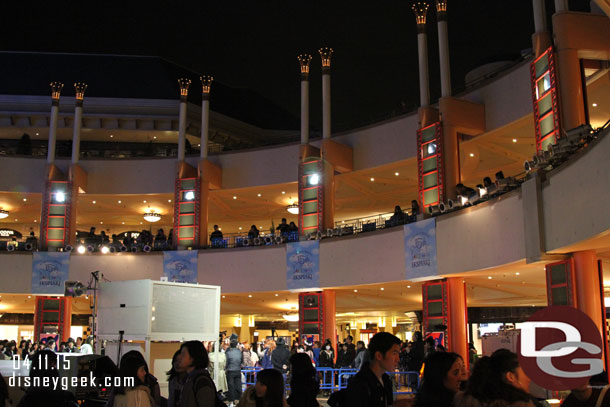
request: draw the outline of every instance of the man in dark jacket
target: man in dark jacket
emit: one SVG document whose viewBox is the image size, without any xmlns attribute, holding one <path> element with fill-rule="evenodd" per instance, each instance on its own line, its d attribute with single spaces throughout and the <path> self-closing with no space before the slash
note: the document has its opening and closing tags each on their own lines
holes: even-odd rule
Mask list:
<svg viewBox="0 0 610 407">
<path fill-rule="evenodd" d="M 284 339 L 280 337 L 277 341 L 277 345 L 276 349 L 272 352 L 271 356 L 271 360 L 273 368 L 279 371 L 283 374 L 287 373 L 289 366 L 289 360 L 291 355 L 290 351 L 286 345 Z"/>
<path fill-rule="evenodd" d="M 228 390 L 228 398 L 230 402 L 239 401 L 241 397 L 242 393 L 241 370 L 242 360 L 243 356 L 241 351 L 237 347 L 238 341 L 236 336 L 234 339 L 232 335 L 230 342 L 230 347 L 226 352 L 226 374 Z"/>
<path fill-rule="evenodd" d="M 393 372 L 398 364 L 401 340 L 395 336 L 386 332 L 379 332 L 372 337 L 368 349 L 372 360 L 368 363 L 364 363 L 361 369 L 349 382 L 346 397 L 346 405 L 353 407 L 385 407 L 391 405 L 395 407 L 406 406 L 409 400 L 393 400 L 393 389 L 391 379 L 385 372 Z"/>
</svg>

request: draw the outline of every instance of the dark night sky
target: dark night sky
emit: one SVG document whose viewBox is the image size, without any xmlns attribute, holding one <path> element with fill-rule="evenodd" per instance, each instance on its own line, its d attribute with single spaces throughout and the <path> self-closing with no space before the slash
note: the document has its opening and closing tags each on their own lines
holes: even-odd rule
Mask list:
<svg viewBox="0 0 610 407">
<path fill-rule="evenodd" d="M 13 13 L 4 12 L 0 33 L 4 50 L 143 55 L 157 55 L 196 71 L 211 74 L 218 80 L 232 86 L 247 87 L 265 96 L 299 117 L 300 91 L 297 55 L 304 52 L 313 54 L 310 91 L 312 127 L 319 128 L 321 120 L 321 72 L 318 48 L 328 45 L 334 49 L 332 73 L 333 131 L 345 129 L 382 116 L 398 107 L 403 100 L 409 107 L 418 105 L 418 88 L 416 25 L 409 0 L 351 1 L 297 1 L 284 0 L 234 1 L 226 0 L 214 2 L 142 2 L 126 1 L 119 6 L 103 1 L 93 10 L 91 4 L 72 1 L 59 9 L 56 2 L 34 6 L 25 2 Z M 497 56 L 518 57 L 521 50 L 531 47 L 533 20 L 531 0 L 448 0 L 452 84 L 454 89 L 462 88 L 464 75 L 471 69 Z M 432 99 L 436 99 L 440 92 L 437 33 L 434 7 L 432 1 L 428 16 L 429 61 Z M 569 5 L 582 8 L 589 2 L 579 1 Z M 547 0 L 547 12 L 553 11 L 553 0 Z"/>
</svg>

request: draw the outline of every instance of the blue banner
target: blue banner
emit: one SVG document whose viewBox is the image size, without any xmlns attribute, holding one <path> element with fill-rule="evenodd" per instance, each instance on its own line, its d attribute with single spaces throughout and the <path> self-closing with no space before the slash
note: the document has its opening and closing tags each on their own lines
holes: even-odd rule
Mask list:
<svg viewBox="0 0 610 407">
<path fill-rule="evenodd" d="M 407 280 L 423 279 L 438 275 L 437 260 L 435 218 L 431 218 L 425 220 L 404 225 L 404 239 L 405 253 L 406 275 Z"/>
<path fill-rule="evenodd" d="M 69 277 L 70 252 L 34 252 L 33 255 L 31 294 L 40 294 L 63 295 L 65 290 L 64 283 Z"/>
<path fill-rule="evenodd" d="M 181 250 L 179 251 L 164 251 L 164 273 L 163 275 L 167 277 L 169 282 L 187 283 L 196 284 L 198 277 L 197 263 L 198 257 L 198 251 L 194 250 Z"/>
<path fill-rule="evenodd" d="M 287 268 L 287 289 L 291 290 L 309 288 L 319 288 L 319 240 L 311 240 L 286 244 Z"/>
</svg>

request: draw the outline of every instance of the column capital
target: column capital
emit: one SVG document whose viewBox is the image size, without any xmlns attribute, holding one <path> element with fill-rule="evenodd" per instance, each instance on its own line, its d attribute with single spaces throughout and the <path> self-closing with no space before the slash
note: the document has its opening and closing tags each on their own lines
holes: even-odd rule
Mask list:
<svg viewBox="0 0 610 407">
<path fill-rule="evenodd" d="M 415 14 L 418 32 L 418 33 L 425 33 L 425 29 L 427 17 L 427 13 L 429 6 L 427 2 L 418 1 L 412 5 L 412 9 Z"/>
<path fill-rule="evenodd" d="M 51 81 L 50 86 L 52 90 L 52 104 L 54 105 L 58 105 L 61 92 L 63 88 L 64 84 L 60 82 L 52 82 Z"/>
<path fill-rule="evenodd" d="M 211 84 L 213 81 L 213 76 L 209 75 L 201 75 L 200 79 L 202 83 L 202 96 L 203 100 L 209 100 L 209 97 L 211 88 Z"/>
<path fill-rule="evenodd" d="M 442 21 L 446 21 L 447 19 L 447 0 L 436 0 L 437 19 L 439 22 Z"/>
<path fill-rule="evenodd" d="M 191 80 L 186 78 L 179 78 L 178 81 L 180 88 L 180 101 L 182 102 L 186 102 L 186 97 L 187 99 L 189 87 L 191 83 Z"/>
<path fill-rule="evenodd" d="M 76 82 L 74 84 L 76 96 L 76 106 L 78 107 L 82 107 L 85 91 L 87 87 L 87 84 L 83 82 Z"/>
<path fill-rule="evenodd" d="M 301 80 L 308 80 L 310 69 L 310 63 L 313 57 L 309 54 L 301 54 L 296 57 L 297 58 L 300 64 Z"/>
<path fill-rule="evenodd" d="M 323 74 L 327 74 L 330 73 L 331 59 L 332 53 L 333 55 L 333 49 L 329 47 L 323 47 L 318 50 L 318 51 L 321 57 L 322 67 Z"/>
</svg>

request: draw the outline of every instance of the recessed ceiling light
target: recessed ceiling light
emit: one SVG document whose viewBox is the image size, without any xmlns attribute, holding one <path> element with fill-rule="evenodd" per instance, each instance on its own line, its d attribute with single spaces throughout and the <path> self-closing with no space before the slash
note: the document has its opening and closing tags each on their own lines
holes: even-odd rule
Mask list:
<svg viewBox="0 0 610 407">
<path fill-rule="evenodd" d="M 123 202 L 120 200 L 117 201 L 119 205 L 120 204 Z"/>
<path fill-rule="evenodd" d="M 103 221 L 100 221 L 100 224 L 103 224 Z"/>
<path fill-rule="evenodd" d="M 276 293 L 275 295 L 276 297 L 280 295 Z"/>
<path fill-rule="evenodd" d="M 514 274 L 519 275 L 520 275 L 520 272 L 517 272 Z"/>
<path fill-rule="evenodd" d="M 491 281 L 492 277 L 493 276 L 488 276 L 488 280 L 489 278 Z"/>
<path fill-rule="evenodd" d="M 223 229 L 219 227 L 220 232 L 221 230 Z"/>
<path fill-rule="evenodd" d="M 250 294 L 247 296 L 250 298 L 252 298 L 252 295 Z"/>
<path fill-rule="evenodd" d="M 242 227 L 237 228 L 240 230 L 242 230 Z"/>
<path fill-rule="evenodd" d="M 125 223 L 126 222 L 122 222 L 123 226 Z"/>
<path fill-rule="evenodd" d="M 236 200 L 238 198 L 235 196 L 233 196 L 233 199 Z"/>
<path fill-rule="evenodd" d="M 399 172 L 395 172 L 394 174 L 395 176 L 399 176 L 400 175 Z"/>
<path fill-rule="evenodd" d="M 39 134 L 38 132 L 35 133 L 37 137 Z"/>
<path fill-rule="evenodd" d="M 157 139 L 156 135 L 155 137 L 154 135 L 153 139 Z"/>
<path fill-rule="evenodd" d="M 359 291 L 356 289 L 352 290 L 356 293 Z"/>
<path fill-rule="evenodd" d="M 115 137 L 111 134 L 110 137 L 111 138 Z"/>
<path fill-rule="evenodd" d="M 286 194 L 286 192 L 284 191 L 280 192 L 283 194 Z"/>
<path fill-rule="evenodd" d="M 512 141 L 513 143 L 517 143 L 517 139 L 515 138 L 513 138 Z"/>
<path fill-rule="evenodd" d="M 143 222 L 140 222 L 140 224 L 143 224 Z"/>
<path fill-rule="evenodd" d="M 196 145 L 199 147 L 202 145 L 200 144 Z"/>
<path fill-rule="evenodd" d="M 26 202 L 27 200 L 27 198 L 23 198 L 23 201 Z"/>
<path fill-rule="evenodd" d="M 18 219 L 15 219 L 15 221 L 18 221 Z"/>
<path fill-rule="evenodd" d="M 375 178 L 371 177 L 370 180 L 372 182 L 376 181 L 375 180 Z"/>
<path fill-rule="evenodd" d="M 260 226 L 258 227 L 262 229 L 262 226 Z"/>
<path fill-rule="evenodd" d="M 38 222 L 36 221 L 38 220 L 34 219 L 34 223 Z"/>
<path fill-rule="evenodd" d="M 380 290 L 383 291 L 384 291 L 384 287 L 381 287 Z"/>
<path fill-rule="evenodd" d="M 407 288 L 411 288 L 411 286 L 409 285 L 407 285 Z"/>
<path fill-rule="evenodd" d="M 97 204 L 96 203 L 95 199 L 94 201 L 92 201 L 93 204 Z"/>
<path fill-rule="evenodd" d="M 597 107 L 599 105 L 596 103 L 592 103 L 593 108 L 594 107 Z"/>
<path fill-rule="evenodd" d="M 474 157 L 474 153 L 470 153 L 469 155 L 470 157 Z"/>
<path fill-rule="evenodd" d="M 170 199 L 169 198 L 168 203 L 171 203 L 173 201 Z"/>
<path fill-rule="evenodd" d="M 261 197 L 261 194 L 259 193 L 256 195 L 259 197 Z"/>
<path fill-rule="evenodd" d="M 225 299 L 227 297 L 223 295 L 222 298 Z"/>
<path fill-rule="evenodd" d="M 143 200 L 143 203 L 147 203 L 147 201 L 145 200 Z"/>
</svg>

